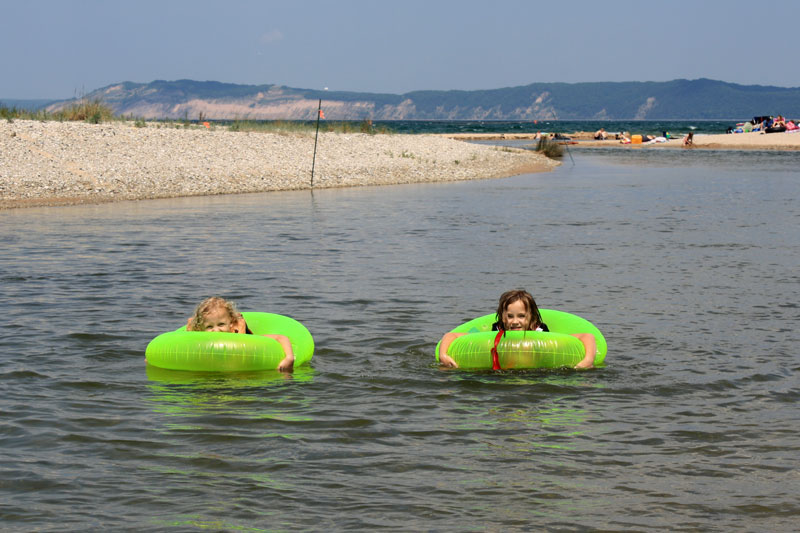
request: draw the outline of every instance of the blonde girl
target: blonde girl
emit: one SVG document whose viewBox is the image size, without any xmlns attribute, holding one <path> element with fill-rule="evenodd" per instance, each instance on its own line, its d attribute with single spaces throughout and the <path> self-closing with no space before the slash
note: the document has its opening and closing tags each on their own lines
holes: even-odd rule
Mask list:
<svg viewBox="0 0 800 533">
<path fill-rule="evenodd" d="M 191 331 L 224 332 L 246 334 L 253 334 L 248 327 L 244 318 L 233 303 L 217 296 L 204 299 L 196 308 L 192 317 L 188 318 L 186 330 Z M 275 339 L 282 346 L 285 356 L 276 368 L 280 371 L 289 371 L 293 370 L 294 356 L 289 338 L 283 335 L 276 335 L 268 334 L 263 336 Z"/>
</svg>

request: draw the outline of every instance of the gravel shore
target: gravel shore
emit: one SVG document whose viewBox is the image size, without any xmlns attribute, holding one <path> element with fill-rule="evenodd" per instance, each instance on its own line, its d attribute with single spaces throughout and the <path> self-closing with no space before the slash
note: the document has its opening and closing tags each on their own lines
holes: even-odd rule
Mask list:
<svg viewBox="0 0 800 533">
<path fill-rule="evenodd" d="M 136 128 L 133 123 L 117 122 L 97 124 L 16 120 L 0 122 L 0 208 L 61 205 L 186 196 L 307 189 L 310 185 L 314 138 L 312 134 L 296 134 L 232 132 L 222 128 L 178 127 L 156 123 Z M 559 164 L 537 153 L 467 143 L 437 135 L 363 134 L 319 133 L 313 187 L 321 188 L 482 179 L 549 170 Z"/>
</svg>

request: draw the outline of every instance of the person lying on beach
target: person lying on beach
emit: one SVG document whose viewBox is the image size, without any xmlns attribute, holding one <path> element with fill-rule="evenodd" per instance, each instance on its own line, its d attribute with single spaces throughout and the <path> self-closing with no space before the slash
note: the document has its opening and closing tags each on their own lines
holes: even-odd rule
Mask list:
<svg viewBox="0 0 800 533">
<path fill-rule="evenodd" d="M 219 297 L 209 297 L 202 301 L 196 308 L 192 317 L 187 320 L 186 331 L 225 332 L 247 334 L 253 334 L 248 327 L 244 318 L 233 303 Z M 287 336 L 267 334 L 263 336 L 275 339 L 283 349 L 285 356 L 276 369 L 282 371 L 289 371 L 293 370 L 294 356 L 290 340 Z"/>
<path fill-rule="evenodd" d="M 624 133 L 622 132 L 620 142 L 622 144 L 632 144 L 632 138 Z M 644 143 L 655 140 L 657 138 L 653 135 L 647 135 L 643 134 L 641 137 L 641 142 Z"/>
<path fill-rule="evenodd" d="M 497 322 L 493 324 L 492 331 L 549 331 L 548 327 L 542 320 L 537 305 L 531 294 L 524 290 L 520 289 L 505 292 L 500 297 L 496 315 Z M 572 334 L 583 343 L 585 351 L 585 358 L 576 365 L 574 369 L 587 369 L 593 366 L 597 350 L 595 336 L 589 333 Z M 463 332 L 448 332 L 442 337 L 439 349 L 439 361 L 443 367 L 457 368 L 458 366 L 454 359 L 447 354 L 447 350 L 455 339 L 469 333 Z"/>
</svg>

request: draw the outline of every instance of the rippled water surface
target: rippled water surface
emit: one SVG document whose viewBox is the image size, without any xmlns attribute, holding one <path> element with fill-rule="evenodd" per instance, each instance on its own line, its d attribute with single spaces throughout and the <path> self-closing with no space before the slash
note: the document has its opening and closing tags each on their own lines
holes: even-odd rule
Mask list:
<svg viewBox="0 0 800 533">
<path fill-rule="evenodd" d="M 243 195 L 0 212 L 2 335 L 0 339 L 0 519 L 5 530 L 287 531 L 366 530 L 433 531 L 598 530 L 621 531 L 793 531 L 800 514 L 798 348 L 800 228 L 800 155 L 785 152 L 577 152 L 553 173 L 474 182 Z M 492 312 L 503 289 L 528 287 L 541 306 L 579 313 L 603 329 L 609 345 L 607 367 L 586 372 L 556 371 L 481 373 L 439 370 L 433 363 L 434 345 L 444 332 L 477 315 Z M 312 364 L 286 376 L 273 372 L 238 375 L 207 375 L 157 370 L 144 365 L 144 347 L 158 333 L 180 326 L 200 299 L 214 293 L 234 298 L 243 309 L 288 313 L 308 326 L 318 345 Z"/>
</svg>

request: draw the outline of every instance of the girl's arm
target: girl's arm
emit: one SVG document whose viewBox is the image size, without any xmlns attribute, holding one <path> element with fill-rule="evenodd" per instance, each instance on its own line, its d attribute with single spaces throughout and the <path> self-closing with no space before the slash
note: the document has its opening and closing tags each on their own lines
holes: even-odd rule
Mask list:
<svg viewBox="0 0 800 533">
<path fill-rule="evenodd" d="M 593 334 L 586 333 L 581 333 L 571 335 L 577 338 L 583 343 L 585 351 L 585 358 L 575 366 L 575 369 L 587 369 L 593 367 L 597 349 L 596 346 L 596 340 Z"/>
<path fill-rule="evenodd" d="M 439 354 L 439 361 L 441 366 L 453 368 L 458 368 L 458 366 L 454 359 L 447 355 L 447 350 L 454 340 L 459 337 L 466 335 L 466 333 L 447 332 L 440 341 Z"/>
<path fill-rule="evenodd" d="M 275 339 L 280 344 L 283 349 L 285 356 L 279 364 L 276 370 L 283 371 L 292 371 L 293 368 L 294 358 L 292 347 L 289 338 L 283 335 L 272 335 L 268 334 L 263 336 Z"/>
</svg>

